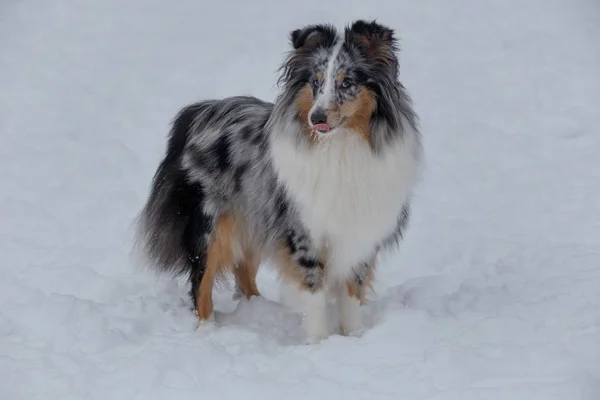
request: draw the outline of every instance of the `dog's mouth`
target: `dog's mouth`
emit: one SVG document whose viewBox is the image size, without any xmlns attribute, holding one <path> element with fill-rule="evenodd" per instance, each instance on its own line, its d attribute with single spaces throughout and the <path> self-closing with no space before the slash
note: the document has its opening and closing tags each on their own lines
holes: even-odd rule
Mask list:
<svg viewBox="0 0 600 400">
<path fill-rule="evenodd" d="M 313 125 L 312 125 L 311 129 L 313 134 L 320 134 L 324 135 L 329 133 L 335 129 L 341 126 L 346 122 L 347 118 L 343 118 L 337 125 L 333 126 L 330 125 L 326 123 L 320 123 Z"/>
<path fill-rule="evenodd" d="M 325 123 L 320 123 L 312 126 L 312 132 L 315 133 L 319 133 L 324 134 L 330 132 L 331 129 L 329 125 Z"/>
</svg>

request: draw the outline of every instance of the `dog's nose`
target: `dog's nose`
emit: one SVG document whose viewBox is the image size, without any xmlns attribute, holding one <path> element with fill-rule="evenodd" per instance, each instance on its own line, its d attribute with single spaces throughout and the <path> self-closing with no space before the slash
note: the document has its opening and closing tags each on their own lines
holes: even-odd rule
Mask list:
<svg viewBox="0 0 600 400">
<path fill-rule="evenodd" d="M 323 109 L 316 109 L 311 115 L 310 120 L 312 125 L 322 124 L 326 124 L 327 122 L 327 118 L 326 111 Z"/>
</svg>

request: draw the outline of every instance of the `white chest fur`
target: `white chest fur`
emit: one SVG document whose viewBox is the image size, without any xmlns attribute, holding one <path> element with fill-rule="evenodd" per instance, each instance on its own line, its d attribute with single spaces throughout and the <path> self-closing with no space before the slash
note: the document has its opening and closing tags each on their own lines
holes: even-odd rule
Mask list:
<svg viewBox="0 0 600 400">
<path fill-rule="evenodd" d="M 367 142 L 354 132 L 341 131 L 310 149 L 299 149 L 293 140 L 282 136 L 273 141 L 272 146 L 275 167 L 282 182 L 286 185 L 290 195 L 298 205 L 302 220 L 316 246 L 325 250 L 329 257 L 327 261 L 328 279 L 345 279 L 360 262 L 368 261 L 373 255 L 374 247 L 394 231 L 398 215 L 411 192 L 418 176 L 419 165 L 415 137 L 408 135 L 378 155 L 373 154 Z"/>
</svg>

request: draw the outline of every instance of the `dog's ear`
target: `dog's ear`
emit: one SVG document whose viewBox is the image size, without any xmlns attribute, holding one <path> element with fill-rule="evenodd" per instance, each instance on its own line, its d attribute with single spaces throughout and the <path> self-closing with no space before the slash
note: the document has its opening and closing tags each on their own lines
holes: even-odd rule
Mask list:
<svg viewBox="0 0 600 400">
<path fill-rule="evenodd" d="M 380 24 L 375 21 L 369 22 L 362 20 L 357 20 L 350 27 L 346 29 L 346 37 L 360 46 L 364 51 L 367 56 L 375 60 L 384 62 L 393 65 L 397 65 L 397 59 L 395 53 L 397 50 L 397 40 L 394 34 L 394 30 L 386 26 Z"/>
<path fill-rule="evenodd" d="M 334 43 L 336 36 L 336 32 L 335 28 L 329 25 L 310 25 L 303 28 L 292 31 L 290 35 L 291 43 L 294 49 L 297 50 L 301 48 L 312 48 L 318 45 L 328 45 Z"/>
</svg>

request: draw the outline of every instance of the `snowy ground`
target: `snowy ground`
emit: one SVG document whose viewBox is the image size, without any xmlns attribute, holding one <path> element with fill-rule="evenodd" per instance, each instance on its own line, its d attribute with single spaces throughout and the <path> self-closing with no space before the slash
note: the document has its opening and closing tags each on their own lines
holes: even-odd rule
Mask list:
<svg viewBox="0 0 600 400">
<path fill-rule="evenodd" d="M 304 1 L 291 5 L 279 0 L 202 2 L 45 0 L 6 0 L 0 3 L 0 399 L 271 399 L 600 400 L 600 68 L 600 4 L 594 0 L 384 1 Z M 370 328 L 361 339 L 335 336 L 316 346 L 300 345 L 300 317 L 280 304 L 277 285 L 269 271 L 261 272 L 259 286 L 266 297 L 236 304 L 227 289 L 217 295 L 217 325 L 197 330 L 188 308 L 186 286 L 135 267 L 130 259 L 131 222 L 144 200 L 153 172 L 163 152 L 169 122 L 181 105 L 200 99 L 246 93 L 273 100 L 275 72 L 287 47 L 287 32 L 306 23 L 331 21 L 339 26 L 357 17 L 375 17 L 395 27 L 402 39 L 402 75 L 421 115 L 428 165 L 414 208 L 414 218 L 402 251 L 383 258 L 375 293 L 364 312 Z"/>
</svg>

